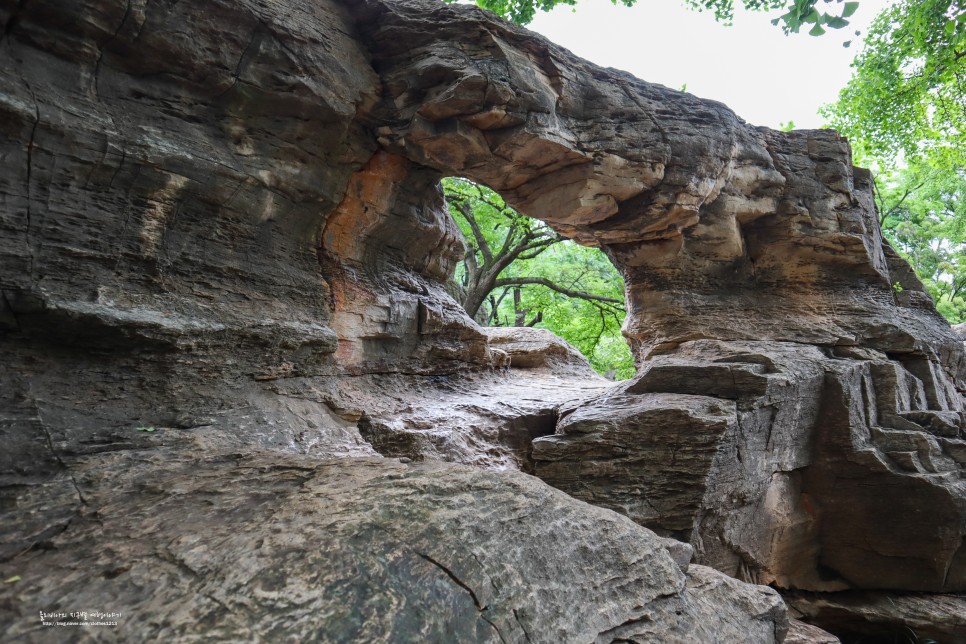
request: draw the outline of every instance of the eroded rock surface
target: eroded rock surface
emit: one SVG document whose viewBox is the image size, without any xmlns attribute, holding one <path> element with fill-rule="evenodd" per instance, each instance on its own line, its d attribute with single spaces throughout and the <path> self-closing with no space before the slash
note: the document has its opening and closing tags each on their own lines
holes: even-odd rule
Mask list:
<svg viewBox="0 0 966 644">
<path fill-rule="evenodd" d="M 789 631 L 784 641 L 784 644 L 840 644 L 841 640 L 837 637 L 819 628 L 796 619 L 790 619 Z"/>
<path fill-rule="evenodd" d="M 130 452 L 89 459 L 77 469 L 78 485 L 87 492 L 85 508 L 68 529 L 17 561 L 21 584 L 3 589 L 0 607 L 8 638 L 49 642 L 51 627 L 42 626 L 37 614 L 99 609 L 123 614 L 119 627 L 106 632 L 120 641 L 217 639 L 355 641 L 608 642 L 623 638 L 666 642 L 733 641 L 780 642 L 787 628 L 784 603 L 774 590 L 746 585 L 700 565 L 685 573 L 656 536 L 620 515 L 581 503 L 529 476 L 441 464 L 404 465 L 383 459 L 319 459 L 268 454 L 226 454 L 200 459 L 185 450 L 162 448 L 143 456 Z M 100 631 L 81 631 L 92 641 Z"/>
<path fill-rule="evenodd" d="M 609 512 L 570 501 L 520 474 L 472 473 L 455 465 L 388 465 L 378 454 L 532 471 L 571 494 L 691 543 L 669 550 L 747 580 L 810 590 L 861 588 L 954 592 L 966 589 L 963 389 L 964 349 L 913 274 L 879 234 L 868 172 L 853 168 L 847 143 L 831 131 L 776 132 L 747 124 L 724 106 L 593 66 L 551 43 L 473 8 L 425 0 L 0 2 L 0 411 L 0 494 L 3 572 L 24 579 L 3 589 L 10 628 L 30 631 L 18 618 L 48 601 L 115 600 L 158 617 L 136 633 L 188 639 L 187 620 L 207 616 L 228 637 L 251 631 L 269 638 L 276 623 L 235 609 L 243 605 L 287 612 L 299 634 L 330 627 L 367 637 L 354 614 L 396 614 L 401 622 L 373 621 L 374 637 L 454 631 L 485 641 L 499 630 L 511 640 L 713 638 L 745 628 L 747 641 L 772 641 L 783 631 L 773 595 L 693 565 L 689 583 L 623 571 L 614 581 L 639 603 L 577 568 L 592 555 L 567 544 L 559 558 L 540 558 L 540 526 L 511 544 L 476 517 L 512 526 L 517 495 L 533 494 L 569 520 L 545 516 L 563 543 L 613 543 L 611 566 L 639 551 L 668 552 L 667 543 Z M 459 232 L 446 211 L 437 181 L 455 174 L 488 184 L 518 208 L 580 242 L 603 247 L 624 275 L 628 298 L 626 331 L 639 362 L 639 377 L 615 387 L 597 378 L 561 344 L 479 329 L 450 296 L 447 282 L 462 252 Z M 399 544 L 466 528 L 466 551 L 500 558 L 485 573 L 506 586 L 460 582 L 501 602 L 491 628 L 471 595 L 440 567 Z M 166 565 L 175 588 L 209 598 L 194 609 L 179 595 L 168 608 L 150 599 L 148 576 Z M 531 615 L 516 615 L 535 586 L 571 591 L 566 610 L 587 610 L 584 627 L 553 598 Z M 409 512 L 467 494 L 480 509 L 419 522 Z M 294 564 L 308 543 L 332 543 L 338 563 Z M 186 516 L 200 526 L 217 514 L 218 549 L 178 522 Z M 283 596 L 286 579 L 232 577 L 273 567 L 291 571 L 297 597 Z M 325 602 L 328 582 L 355 594 L 348 614 Z M 274 547 L 268 561 L 235 571 L 232 559 L 256 557 L 258 538 Z M 618 527 L 625 541 L 585 531 L 587 516 Z M 351 545 L 351 526 L 364 526 L 365 558 Z M 125 570 L 124 547 L 153 563 Z M 392 513 L 352 523 L 382 502 Z M 316 510 L 303 518 L 294 511 L 302 494 Z M 427 599 L 438 609 L 421 613 L 401 609 Z M 58 568 L 73 571 L 59 586 L 51 577 Z M 387 613 L 380 597 L 403 602 Z"/>
<path fill-rule="evenodd" d="M 966 636 L 966 597 L 959 595 L 941 595 L 863 592 L 820 595 L 805 593 L 796 593 L 787 597 L 788 604 L 801 619 L 823 623 L 829 628 L 852 637 L 870 636 L 884 639 L 907 638 L 911 637 L 921 642 L 932 641 L 943 643 L 963 641 Z"/>
<path fill-rule="evenodd" d="M 849 587 L 944 591 L 965 587 L 962 525 L 966 519 L 962 412 L 948 410 L 955 393 L 925 393 L 930 379 L 918 380 L 903 361 L 877 352 L 849 347 L 826 349 L 787 343 L 722 342 L 702 340 L 682 344 L 676 351 L 651 357 L 636 378 L 562 414 L 556 434 L 534 440 L 535 474 L 575 496 L 622 512 L 646 526 L 694 543 L 698 560 L 742 578 L 793 589 L 834 590 Z"/>
</svg>

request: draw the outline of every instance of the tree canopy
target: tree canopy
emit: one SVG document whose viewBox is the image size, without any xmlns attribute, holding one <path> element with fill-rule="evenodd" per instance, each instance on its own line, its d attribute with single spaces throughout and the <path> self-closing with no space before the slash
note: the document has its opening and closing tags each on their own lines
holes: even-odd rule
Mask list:
<svg viewBox="0 0 966 644">
<path fill-rule="evenodd" d="M 966 286 L 966 133 L 966 0 L 902 0 L 875 17 L 862 51 L 853 64 L 853 76 L 835 103 L 822 110 L 829 123 L 850 139 L 857 164 L 872 167 L 876 173 L 877 200 L 883 232 L 899 252 L 908 259 L 935 300 L 938 309 L 952 322 L 964 322 L 966 307 L 963 291 Z"/>
<path fill-rule="evenodd" d="M 824 113 L 831 125 L 849 137 L 858 159 L 894 168 L 898 160 L 927 159 L 932 166 L 962 167 L 966 161 L 966 0 L 903 0 L 876 16 L 866 37 L 864 48 L 853 64 L 853 76 L 834 105 L 825 109 Z"/>
<path fill-rule="evenodd" d="M 824 35 L 826 27 L 838 29 L 849 25 L 848 18 L 858 9 L 859 1 L 826 0 L 820 5 L 818 0 L 738 0 L 744 8 L 754 11 L 767 11 L 786 8 L 786 13 L 772 21 L 787 33 L 798 33 L 802 27 L 809 26 L 810 35 Z M 559 5 L 574 6 L 578 0 L 476 0 L 477 5 L 520 25 L 529 24 L 535 17 L 537 10 L 549 11 Z M 735 0 L 684 0 L 685 4 L 694 9 L 713 12 L 716 20 L 729 25 L 734 18 Z M 619 3 L 629 7 L 634 6 L 638 0 L 611 0 L 614 5 Z M 831 11 L 819 10 L 820 6 Z M 443 0 L 450 3 L 458 0 Z"/>
<path fill-rule="evenodd" d="M 935 167 L 919 162 L 890 173 L 879 175 L 877 199 L 883 232 L 893 245 L 911 264 L 933 298 L 937 308 L 950 322 L 957 323 L 966 320 L 966 174 Z"/>
<path fill-rule="evenodd" d="M 600 373 L 622 378 L 634 375 L 633 358 L 619 331 L 624 318 L 623 280 L 602 250 L 582 246 L 562 238 L 546 225 L 514 210 L 494 191 L 465 179 L 450 178 L 442 181 L 450 211 L 465 237 L 466 253 L 455 277 L 461 289 L 460 300 L 467 312 L 481 324 L 495 326 L 536 326 L 549 329 L 579 349 Z"/>
</svg>

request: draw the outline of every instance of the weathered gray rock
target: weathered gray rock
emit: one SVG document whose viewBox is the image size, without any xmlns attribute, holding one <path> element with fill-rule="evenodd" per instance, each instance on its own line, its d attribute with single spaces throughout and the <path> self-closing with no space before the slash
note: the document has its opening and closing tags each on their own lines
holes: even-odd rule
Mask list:
<svg viewBox="0 0 966 644">
<path fill-rule="evenodd" d="M 707 397 L 664 394 L 639 396 L 608 392 L 596 400 L 562 416 L 555 435 L 537 438 L 533 443 L 534 474 L 582 500 L 620 511 L 643 525 L 651 524 L 664 533 L 689 541 L 695 517 L 707 492 L 708 472 L 718 450 L 722 435 L 735 430 L 736 420 L 734 404 Z"/>
<path fill-rule="evenodd" d="M 841 640 L 837 637 L 819 628 L 796 619 L 790 619 L 789 630 L 783 644 L 840 644 Z"/>
<path fill-rule="evenodd" d="M 922 642 L 957 643 L 966 639 L 966 597 L 959 595 L 935 595 L 871 592 L 851 592 L 820 595 L 808 593 L 796 593 L 785 597 L 789 605 L 804 620 L 817 622 L 845 636 L 855 637 L 861 635 L 890 639 L 896 638 Z M 794 620 L 789 636 L 795 631 Z"/>
<path fill-rule="evenodd" d="M 522 327 L 493 327 L 485 329 L 489 346 L 493 349 L 507 353 L 508 367 L 520 369 L 546 368 L 557 374 L 567 373 L 579 376 L 589 381 L 593 381 L 596 375 L 584 356 L 576 349 L 551 332 L 545 329 Z"/>
<path fill-rule="evenodd" d="M 495 474 L 460 466 L 438 464 L 404 465 L 384 459 L 318 459 L 270 454 L 224 454 L 199 458 L 184 450 L 166 448 L 140 456 L 130 452 L 93 458 L 77 469 L 78 485 L 86 491 L 84 508 L 65 532 L 49 537 L 43 549 L 15 562 L 21 581 L 0 588 L 3 638 L 47 643 L 55 627 L 43 627 L 38 612 L 97 611 L 121 614 L 116 628 L 60 629 L 78 641 L 132 641 L 265 640 L 478 642 L 610 642 L 625 637 L 657 642 L 731 641 L 780 642 L 787 628 L 783 601 L 773 590 L 744 584 L 697 565 L 686 576 L 656 536 L 620 515 L 581 503 L 531 477 L 516 473 Z"/>
<path fill-rule="evenodd" d="M 278 383 L 277 390 L 289 397 L 312 396 L 333 408 L 340 417 L 354 421 L 362 438 L 383 456 L 449 461 L 500 470 L 511 469 L 531 471 L 530 449 L 533 438 L 554 433 L 559 408 L 596 395 L 614 386 L 592 372 L 584 359 L 580 364 L 571 364 L 561 375 L 547 368 L 503 369 L 493 372 L 470 374 L 444 374 L 420 377 L 395 375 L 367 376 L 342 380 L 329 391 L 313 393 L 307 389 L 311 384 L 300 380 Z M 567 370 L 576 368 L 586 373 L 580 379 L 568 374 Z"/>
<path fill-rule="evenodd" d="M 925 372 L 872 351 L 827 350 L 790 344 L 695 341 L 646 361 L 639 377 L 563 413 L 554 435 L 535 439 L 532 450 L 535 474 L 578 498 L 616 510 L 653 529 L 693 543 L 697 560 L 741 578 L 791 589 L 833 590 L 847 588 L 902 588 L 937 591 L 962 589 L 966 583 L 962 543 L 966 529 L 966 489 L 961 478 L 964 448 L 961 412 L 937 411 L 949 398 L 936 398 L 936 382 Z M 916 490 L 916 494 L 895 494 L 896 489 Z"/>
</svg>

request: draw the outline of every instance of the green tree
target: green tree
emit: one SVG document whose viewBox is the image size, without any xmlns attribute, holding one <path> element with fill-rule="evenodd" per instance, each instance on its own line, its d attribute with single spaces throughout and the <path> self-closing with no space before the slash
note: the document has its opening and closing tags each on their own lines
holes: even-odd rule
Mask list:
<svg viewBox="0 0 966 644">
<path fill-rule="evenodd" d="M 892 169 L 902 158 L 909 162 L 924 158 L 934 167 L 951 169 L 963 166 L 966 161 L 966 0 L 903 0 L 875 17 L 866 38 L 864 49 L 853 63 L 853 75 L 836 103 L 824 109 L 823 114 L 832 126 L 850 138 L 858 160 Z"/>
<path fill-rule="evenodd" d="M 579 349 L 600 373 L 614 372 L 615 377 L 629 377 L 634 371 L 631 354 L 619 331 L 625 314 L 623 303 L 623 283 L 618 272 L 601 250 L 582 246 L 562 238 L 546 225 L 515 211 L 494 191 L 465 179 L 447 178 L 443 185 L 450 211 L 464 235 L 466 250 L 464 260 L 457 269 L 456 279 L 460 287 L 460 300 L 466 311 L 480 323 L 495 326 L 537 326 L 551 330 Z"/>
<path fill-rule="evenodd" d="M 952 323 L 966 322 L 966 215 L 966 171 L 952 172 L 920 163 L 916 163 L 877 178 L 877 199 L 883 232 L 893 245 L 911 264 L 933 298 L 938 310 Z"/>
<path fill-rule="evenodd" d="M 908 259 L 936 303 L 937 309 L 953 322 L 962 322 L 966 312 L 963 291 L 966 280 L 966 256 L 964 252 L 966 165 L 966 0 L 902 0 L 876 17 L 868 33 L 863 50 L 853 63 L 853 75 L 835 103 L 822 109 L 827 121 L 851 140 L 856 164 L 872 167 L 876 173 L 877 200 L 883 232 L 900 253 Z"/>
<path fill-rule="evenodd" d="M 859 2 L 838 0 L 824 0 L 821 6 L 834 5 L 837 9 L 830 12 L 819 10 L 819 0 L 739 0 L 742 6 L 749 10 L 764 11 L 786 8 L 786 13 L 773 20 L 773 24 L 780 25 L 786 33 L 798 33 L 803 26 L 811 26 L 808 32 L 812 35 L 825 34 L 825 27 L 838 29 L 849 25 L 848 19 L 858 8 Z M 574 6 L 578 0 L 476 0 L 477 5 L 520 25 L 530 24 L 538 10 L 549 11 L 559 5 Z M 734 17 L 735 0 L 685 0 L 685 4 L 694 9 L 713 12 L 717 20 L 725 24 L 730 24 Z M 611 0 L 614 5 L 619 3 L 629 7 L 634 6 L 638 0 Z M 459 0 L 443 0 L 451 3 Z"/>
</svg>

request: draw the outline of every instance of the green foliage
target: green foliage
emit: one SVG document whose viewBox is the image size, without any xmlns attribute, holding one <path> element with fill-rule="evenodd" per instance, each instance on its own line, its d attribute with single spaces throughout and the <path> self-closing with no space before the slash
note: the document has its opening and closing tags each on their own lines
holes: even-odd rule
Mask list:
<svg viewBox="0 0 966 644">
<path fill-rule="evenodd" d="M 962 170 L 952 172 L 922 164 L 913 164 L 903 169 L 879 176 L 877 180 L 880 217 L 883 232 L 899 253 L 908 260 L 932 297 L 939 311 L 952 323 L 966 322 L 966 171 Z"/>
<path fill-rule="evenodd" d="M 966 172 L 966 0 L 902 0 L 876 17 L 867 35 L 865 48 L 853 64 L 853 76 L 835 104 L 823 108 L 823 116 L 852 142 L 856 163 L 876 169 L 877 200 L 883 232 L 896 249 L 909 261 L 936 303 L 937 309 L 953 323 L 963 322 L 966 311 L 966 253 L 964 247 Z"/>
<path fill-rule="evenodd" d="M 794 0 L 790 2 L 773 2 L 769 3 L 763 0 L 762 4 L 779 5 L 767 8 L 787 8 L 786 13 L 773 20 L 772 24 L 781 26 L 785 33 L 799 33 L 802 27 L 809 27 L 808 35 L 819 36 L 826 34 L 826 28 L 841 29 L 849 25 L 849 18 L 856 12 L 859 6 L 859 2 L 837 0 L 834 6 L 841 7 L 841 11 L 831 13 L 818 10 L 818 0 Z M 828 0 L 824 0 L 826 5 L 833 4 Z"/>
<path fill-rule="evenodd" d="M 713 13 L 716 20 L 729 26 L 732 22 L 734 17 L 734 8 L 735 4 L 734 0 L 685 0 L 688 7 L 703 11 L 709 11 Z M 747 9 L 757 11 L 764 11 L 781 8 L 785 6 L 789 0 L 741 0 L 741 4 Z"/>
<path fill-rule="evenodd" d="M 907 160 L 926 159 L 936 167 L 962 167 L 966 161 L 966 11 L 966 0 L 903 0 L 876 17 L 867 35 L 864 49 L 853 64 L 853 76 L 835 104 L 824 108 L 823 113 L 833 127 L 849 137 L 858 157 L 864 160 L 874 160 L 891 168 L 901 157 Z"/>
<path fill-rule="evenodd" d="M 542 312 L 542 321 L 535 326 L 549 329 L 580 350 L 600 374 L 614 370 L 618 380 L 634 375 L 633 359 L 628 346 L 620 332 L 625 313 L 623 306 L 603 305 L 599 302 L 566 295 L 541 285 L 524 285 L 521 290 L 521 307 L 529 312 Z M 623 301 L 623 281 L 611 262 L 600 249 L 586 247 L 567 240 L 554 245 L 536 259 L 512 263 L 505 273 L 506 277 L 536 277 L 551 280 L 567 288 L 595 294 Z M 504 298 L 497 315 L 502 326 L 512 325 L 514 312 L 512 298 Z"/>
<path fill-rule="evenodd" d="M 614 372 L 616 378 L 626 378 L 634 374 L 633 357 L 620 332 L 624 316 L 622 278 L 601 249 L 585 247 L 561 238 L 545 224 L 525 216 L 512 208 L 495 192 L 465 179 L 449 178 L 442 182 L 451 213 L 466 239 L 467 250 L 464 260 L 457 268 L 455 279 L 462 288 L 461 302 L 469 314 L 482 323 L 497 326 L 535 326 L 551 330 L 580 350 L 600 373 Z"/>
<path fill-rule="evenodd" d="M 798 33 L 803 26 L 810 26 L 809 34 L 816 36 L 824 34 L 826 28 L 841 29 L 849 24 L 848 18 L 852 16 L 858 8 L 860 2 L 837 0 L 824 0 L 824 5 L 833 5 L 842 9 L 831 13 L 817 10 L 818 0 L 740 0 L 742 7 L 752 11 L 767 11 L 786 8 L 785 13 L 771 22 L 776 25 L 780 25 L 785 33 Z M 527 25 L 533 20 L 537 10 L 549 11 L 559 5 L 574 6 L 578 0 L 476 0 L 477 5 L 520 25 Z M 712 12 L 717 20 L 724 24 L 731 24 L 734 18 L 735 0 L 683 0 L 688 7 L 702 11 Z M 638 0 L 611 0 L 614 5 L 619 3 L 629 7 L 635 5 Z M 443 0 L 450 3 L 458 0 Z"/>
<path fill-rule="evenodd" d="M 533 19 L 537 10 L 549 11 L 558 5 L 574 6 L 578 0 L 476 0 L 477 5 L 520 25 L 529 24 Z M 629 7 L 634 5 L 637 0 L 620 0 L 621 4 Z M 449 4 L 458 0 L 443 0 Z M 611 0 L 614 5 L 618 4 L 618 0 Z"/>
</svg>

